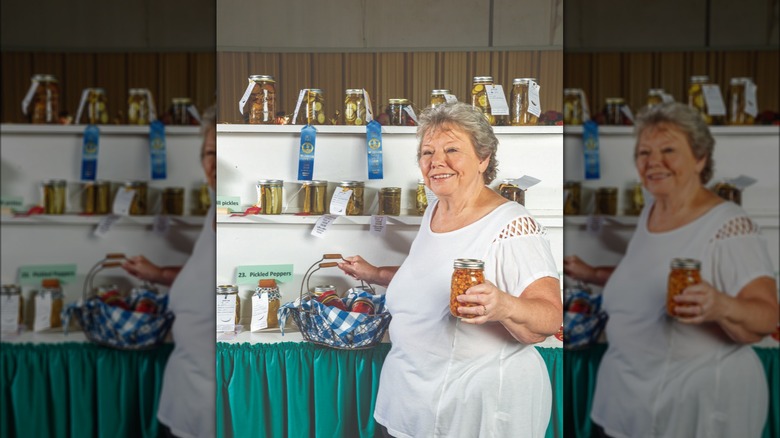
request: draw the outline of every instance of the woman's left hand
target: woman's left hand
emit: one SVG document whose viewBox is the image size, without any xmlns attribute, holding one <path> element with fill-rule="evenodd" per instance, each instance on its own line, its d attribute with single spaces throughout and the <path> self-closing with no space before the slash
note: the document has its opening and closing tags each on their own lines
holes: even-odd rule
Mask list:
<svg viewBox="0 0 780 438">
<path fill-rule="evenodd" d="M 701 324 L 705 322 L 720 321 L 724 316 L 727 310 L 729 297 L 725 294 L 719 291 L 707 282 L 703 282 L 689 286 L 679 295 L 673 298 L 677 305 L 676 310 L 678 321 L 689 324 Z"/>
<path fill-rule="evenodd" d="M 475 315 L 470 318 L 462 318 L 463 322 L 471 324 L 483 324 L 490 321 L 501 321 L 507 317 L 506 312 L 510 307 L 505 301 L 514 297 L 499 289 L 492 283 L 486 280 L 484 283 L 470 287 L 464 294 L 460 295 L 457 299 L 461 306 L 458 307 L 458 312 L 462 315 Z M 473 307 L 466 307 L 465 304 L 473 304 Z"/>
</svg>

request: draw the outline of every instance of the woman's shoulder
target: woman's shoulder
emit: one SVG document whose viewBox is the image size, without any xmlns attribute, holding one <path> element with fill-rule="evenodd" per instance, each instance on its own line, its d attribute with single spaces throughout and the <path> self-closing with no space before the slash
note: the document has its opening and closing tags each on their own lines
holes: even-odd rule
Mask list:
<svg viewBox="0 0 780 438">
<path fill-rule="evenodd" d="M 711 209 L 708 215 L 715 230 L 714 240 L 723 240 L 732 237 L 736 237 L 760 234 L 760 230 L 758 225 L 741 206 L 729 201 L 724 201 Z"/>
<path fill-rule="evenodd" d="M 495 226 L 499 229 L 497 240 L 504 240 L 513 237 L 517 237 L 531 235 L 546 235 L 546 228 L 537 221 L 526 207 L 516 202 L 509 201 L 497 207 L 493 212 Z"/>
</svg>

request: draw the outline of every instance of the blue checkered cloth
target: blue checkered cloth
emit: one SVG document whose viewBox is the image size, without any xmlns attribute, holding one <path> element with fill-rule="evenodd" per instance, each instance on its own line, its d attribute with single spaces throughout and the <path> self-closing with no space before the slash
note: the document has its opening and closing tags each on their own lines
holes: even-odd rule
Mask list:
<svg viewBox="0 0 780 438">
<path fill-rule="evenodd" d="M 129 301 L 130 309 L 134 308 L 138 301 L 144 298 L 152 299 L 157 304 L 157 311 L 152 314 L 127 310 L 106 304 L 96 296 L 69 304 L 62 312 L 63 325 L 67 334 L 71 316 L 76 317 L 89 340 L 101 345 L 119 349 L 133 350 L 151 348 L 162 343 L 171 327 L 174 317 L 173 313 L 168 309 L 168 295 L 158 295 L 150 291 L 142 291 L 134 295 Z"/>
<path fill-rule="evenodd" d="M 292 314 L 295 322 L 307 340 L 337 348 L 343 348 L 347 349 L 368 347 L 381 341 L 390 319 L 390 315 L 385 311 L 385 295 L 374 295 L 368 291 L 358 288 L 352 288 L 348 293 L 346 297 L 341 299 L 348 310 L 355 300 L 362 297 L 368 298 L 373 302 L 376 312 L 372 315 L 355 312 L 351 312 L 325 305 L 316 300 L 309 297 L 300 298 L 282 305 L 278 312 L 280 327 L 283 335 L 287 317 Z"/>
<path fill-rule="evenodd" d="M 587 301 L 590 306 L 591 310 L 590 314 L 566 311 L 564 314 L 564 348 L 569 349 L 576 349 L 588 347 L 595 343 L 606 325 L 608 315 L 601 309 L 602 295 L 593 295 L 584 290 L 576 290 L 565 297 L 564 309 L 568 309 L 572 301 L 576 299 L 582 299 Z"/>
</svg>

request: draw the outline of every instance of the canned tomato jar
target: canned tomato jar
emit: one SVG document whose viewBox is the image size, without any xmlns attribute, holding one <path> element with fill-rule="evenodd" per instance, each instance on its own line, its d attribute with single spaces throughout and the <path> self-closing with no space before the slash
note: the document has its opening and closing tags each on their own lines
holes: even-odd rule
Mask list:
<svg viewBox="0 0 780 438">
<path fill-rule="evenodd" d="M 667 313 L 671 316 L 677 316 L 676 309 L 679 305 L 674 301 L 674 297 L 682 293 L 684 289 L 691 285 L 697 284 L 701 282 L 701 276 L 700 272 L 701 262 L 698 260 L 690 258 L 673 258 L 670 264 L 670 270 L 668 282 L 667 299 Z"/>
<path fill-rule="evenodd" d="M 456 259 L 453 264 L 454 269 L 451 280 L 450 312 L 454 316 L 468 318 L 474 317 L 471 315 L 462 315 L 457 311 L 458 307 L 475 307 L 480 305 L 474 304 L 461 304 L 457 301 L 457 297 L 465 293 L 472 286 L 484 283 L 484 261 L 475 259 Z"/>
</svg>

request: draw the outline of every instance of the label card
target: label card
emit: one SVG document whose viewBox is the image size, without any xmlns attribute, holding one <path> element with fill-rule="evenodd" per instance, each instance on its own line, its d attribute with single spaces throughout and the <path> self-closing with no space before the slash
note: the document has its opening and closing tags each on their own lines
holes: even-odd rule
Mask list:
<svg viewBox="0 0 780 438">
<path fill-rule="evenodd" d="M 239 113 L 243 115 L 245 105 L 248 100 L 255 85 L 255 81 L 249 81 L 249 83 L 245 91 L 245 92 L 239 102 Z"/>
<path fill-rule="evenodd" d="M 707 114 L 711 116 L 726 116 L 726 108 L 719 86 L 715 84 L 703 84 L 702 87 L 703 94 L 706 104 L 707 110 Z"/>
<path fill-rule="evenodd" d="M 111 229 L 114 223 L 118 221 L 122 217 L 114 214 L 109 214 L 102 218 L 97 226 L 93 232 L 94 237 L 102 237 L 106 235 Z"/>
<path fill-rule="evenodd" d="M 387 222 L 387 216 L 381 215 L 372 215 L 369 227 L 370 234 L 375 235 L 384 235 L 386 230 Z"/>
<path fill-rule="evenodd" d="M 296 124 L 297 122 L 297 118 L 303 98 L 308 89 L 304 89 L 300 90 L 297 102 L 295 106 L 293 117 L 291 123 L 292 124 Z"/>
<path fill-rule="evenodd" d="M 524 174 L 521 178 L 512 180 L 512 183 L 517 186 L 522 190 L 526 190 L 531 187 L 541 182 L 541 180 Z"/>
<path fill-rule="evenodd" d="M 269 306 L 267 293 L 263 293 L 259 297 L 256 293 L 252 295 L 252 317 L 249 330 L 253 332 L 268 328 L 268 310 Z"/>
<path fill-rule="evenodd" d="M 541 86 L 534 81 L 529 81 L 528 98 L 529 103 L 528 112 L 537 117 L 541 115 L 540 95 L 539 91 Z"/>
<path fill-rule="evenodd" d="M 236 284 L 249 284 L 257 286 L 258 280 L 271 278 L 275 279 L 278 283 L 282 283 L 292 281 L 293 277 L 293 264 L 277 264 L 275 265 L 256 265 L 238 266 L 236 274 Z"/>
<path fill-rule="evenodd" d="M 336 215 L 345 215 L 348 202 L 351 197 L 353 191 L 349 189 L 345 191 L 341 191 L 340 189 L 336 189 L 332 197 L 330 205 L 330 210 L 331 214 Z"/>
<path fill-rule="evenodd" d="M 169 232 L 170 228 L 170 216 L 158 214 L 154 216 L 153 227 L 153 233 L 159 236 L 164 236 Z"/>
<path fill-rule="evenodd" d="M 620 110 L 624 115 L 627 118 L 632 122 L 632 125 L 634 122 L 634 117 L 632 112 L 629 106 L 627 105 L 621 105 Z"/>
<path fill-rule="evenodd" d="M 33 328 L 34 331 L 42 331 L 51 328 L 52 296 L 48 294 L 43 296 L 39 295 L 35 295 L 35 314 Z"/>
<path fill-rule="evenodd" d="M 320 238 L 324 237 L 330 226 L 337 217 L 336 215 L 329 214 L 325 214 L 320 217 L 317 221 L 311 233 L 314 236 Z"/>
<path fill-rule="evenodd" d="M 454 103 L 458 102 L 457 98 L 455 95 L 451 94 L 445 94 L 444 96 L 446 103 Z"/>
<path fill-rule="evenodd" d="M 744 112 L 752 117 L 756 117 L 758 113 L 757 100 L 757 86 L 751 81 L 746 81 L 745 86 L 745 99 Z"/>
<path fill-rule="evenodd" d="M 587 233 L 594 235 L 599 235 L 602 230 L 605 218 L 602 216 L 595 216 L 591 215 L 587 217 L 586 228 Z"/>
<path fill-rule="evenodd" d="M 60 264 L 58 265 L 34 265 L 20 266 L 18 272 L 20 285 L 40 286 L 42 279 L 54 278 L 59 279 L 61 284 L 67 284 L 72 282 L 76 279 L 77 264 Z"/>
<path fill-rule="evenodd" d="M 745 175 L 741 175 L 736 178 L 732 179 L 731 178 L 728 182 L 735 186 L 738 190 L 743 190 L 749 186 L 757 182 L 757 180 L 751 177 Z"/>
<path fill-rule="evenodd" d="M 235 331 L 236 300 L 239 298 L 236 294 L 229 294 L 225 295 L 216 295 L 216 315 L 217 317 L 216 332 L 230 332 Z"/>
<path fill-rule="evenodd" d="M 228 213 L 239 212 L 241 211 L 240 204 L 241 206 L 241 201 L 240 196 L 216 196 L 216 208 L 227 208 Z"/>
<path fill-rule="evenodd" d="M 11 209 L 13 211 L 22 211 L 24 208 L 24 198 L 15 196 L 0 196 L 0 206 L 2 207 Z"/>
<path fill-rule="evenodd" d="M 427 204 L 430 206 L 433 202 L 437 200 L 437 196 L 435 194 L 428 186 L 424 186 L 425 194 L 426 194 Z"/>
<path fill-rule="evenodd" d="M 490 106 L 492 115 L 509 115 L 509 109 L 505 94 L 501 85 L 486 85 L 487 96 Z"/>
<path fill-rule="evenodd" d="M 0 331 L 5 333 L 18 331 L 19 327 L 20 295 L 4 295 L 0 297 Z"/>
<path fill-rule="evenodd" d="M 118 190 L 115 195 L 112 210 L 115 215 L 124 216 L 128 216 L 129 212 L 130 206 L 134 198 L 136 191 L 133 189 L 123 187 Z"/>
<path fill-rule="evenodd" d="M 410 116 L 415 123 L 416 124 L 418 124 L 419 123 L 416 115 L 412 107 L 410 105 L 408 106 L 404 106 L 403 108 L 406 113 Z"/>
</svg>

